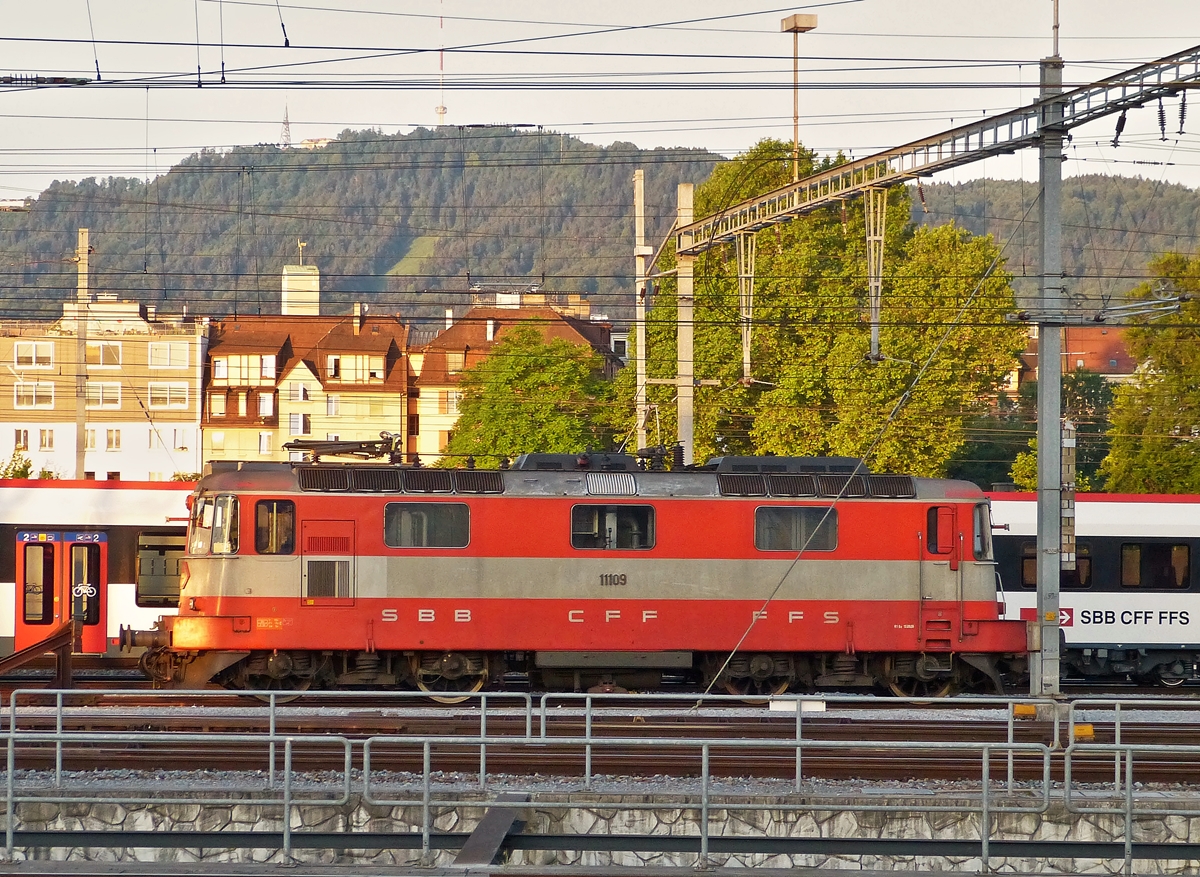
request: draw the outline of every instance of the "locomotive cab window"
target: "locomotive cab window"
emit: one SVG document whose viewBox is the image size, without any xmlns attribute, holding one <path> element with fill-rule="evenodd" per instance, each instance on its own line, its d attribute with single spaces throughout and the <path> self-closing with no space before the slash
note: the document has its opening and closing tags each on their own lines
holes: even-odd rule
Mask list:
<svg viewBox="0 0 1200 877">
<path fill-rule="evenodd" d="M 463 548 L 468 545 L 470 536 L 470 523 L 469 506 L 461 503 L 389 503 L 384 506 L 384 544 L 392 548 Z"/>
<path fill-rule="evenodd" d="M 1141 588 L 1149 590 L 1180 590 L 1190 588 L 1190 567 L 1189 546 L 1181 544 L 1126 543 L 1121 545 L 1121 586 L 1128 588 Z"/>
<path fill-rule="evenodd" d="M 577 505 L 572 508 L 571 523 L 571 545 L 575 549 L 651 550 L 655 545 L 654 510 L 652 506 L 630 505 Z"/>
<path fill-rule="evenodd" d="M 258 554 L 283 555 L 293 554 L 295 549 L 295 505 L 293 501 L 277 500 L 263 500 L 256 503 L 255 528 L 255 549 Z"/>
<path fill-rule="evenodd" d="M 765 551 L 833 551 L 837 548 L 838 526 L 837 510 L 826 507 L 759 507 L 755 513 L 755 548 Z"/>
<path fill-rule="evenodd" d="M 988 504 L 979 504 L 974 507 L 973 520 L 973 541 L 974 559 L 979 560 L 993 560 L 993 552 L 990 511 Z"/>
<path fill-rule="evenodd" d="M 192 555 L 214 554 L 234 554 L 238 553 L 239 527 L 238 500 L 235 495 L 200 496 L 193 505 L 189 551 Z"/>
<path fill-rule="evenodd" d="M 1066 591 L 1075 590 L 1088 590 L 1092 585 L 1092 563 L 1090 543 L 1081 542 L 1076 544 L 1076 568 L 1072 570 L 1060 570 L 1060 590 Z M 1026 542 L 1022 544 L 1021 564 L 1021 586 L 1033 590 L 1037 585 L 1037 555 L 1035 542 Z"/>
</svg>

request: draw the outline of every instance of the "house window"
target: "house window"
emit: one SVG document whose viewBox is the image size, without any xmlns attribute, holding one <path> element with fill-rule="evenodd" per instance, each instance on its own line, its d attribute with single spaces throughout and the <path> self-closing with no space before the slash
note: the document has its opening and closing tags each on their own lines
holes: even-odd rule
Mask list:
<svg viewBox="0 0 1200 877">
<path fill-rule="evenodd" d="M 184 369 L 188 367 L 188 343 L 180 340 L 175 342 L 152 342 L 149 346 L 149 357 L 148 364 L 151 369 Z"/>
<path fill-rule="evenodd" d="M 14 387 L 14 404 L 16 408 L 54 408 L 54 384 L 49 382 L 30 382 L 18 381 Z"/>
<path fill-rule="evenodd" d="M 44 451 L 52 451 L 54 448 L 54 431 L 51 429 L 41 429 L 39 432 L 39 450 Z"/>
<path fill-rule="evenodd" d="M 309 414 L 295 413 L 289 414 L 289 435 L 308 435 L 311 431 L 311 417 Z"/>
<path fill-rule="evenodd" d="M 86 364 L 91 367 L 106 368 L 120 367 L 122 359 L 120 342 L 110 341 L 89 341 L 86 345 Z"/>
<path fill-rule="evenodd" d="M 16 368 L 46 368 L 52 366 L 53 354 L 53 342 L 16 342 L 14 354 Z"/>
<path fill-rule="evenodd" d="M 465 364 L 465 351 L 447 351 L 447 366 L 449 373 L 453 374 L 463 371 Z"/>
<path fill-rule="evenodd" d="M 420 432 L 420 423 L 419 414 L 410 414 L 408 417 L 408 430 L 407 434 L 410 436 L 418 436 Z"/>
<path fill-rule="evenodd" d="M 276 376 L 276 355 L 263 355 L 261 361 L 261 378 L 273 380 Z"/>
<path fill-rule="evenodd" d="M 188 442 L 190 438 L 190 430 L 179 428 L 173 429 L 173 447 L 175 450 L 184 451 L 188 450 Z"/>
<path fill-rule="evenodd" d="M 326 414 L 331 417 L 340 415 L 340 396 L 336 395 L 328 395 L 326 398 L 327 406 Z"/>
<path fill-rule="evenodd" d="M 457 391 L 449 391 L 448 396 L 448 413 L 456 415 L 459 414 L 459 408 L 462 397 L 461 393 Z"/>
<path fill-rule="evenodd" d="M 341 359 L 340 355 L 329 355 L 327 358 L 327 378 L 330 380 L 341 380 Z"/>
<path fill-rule="evenodd" d="M 228 362 L 226 358 L 222 357 L 217 357 L 213 359 L 213 379 L 224 380 L 228 378 Z"/>
<path fill-rule="evenodd" d="M 14 440 L 14 451 L 25 451 L 29 449 L 29 435 L 27 429 L 16 429 Z"/>
<path fill-rule="evenodd" d="M 381 356 L 370 356 L 368 362 L 368 380 L 373 382 L 376 381 L 382 381 L 384 377 L 384 358 Z"/>
<path fill-rule="evenodd" d="M 225 435 L 224 431 L 212 431 L 210 434 L 211 449 L 215 452 L 223 452 L 225 448 Z"/>
<path fill-rule="evenodd" d="M 340 434 L 332 433 L 326 433 L 326 441 L 340 441 Z"/>
<path fill-rule="evenodd" d="M 149 387 L 149 407 L 153 409 L 179 409 L 186 410 L 188 406 L 188 385 L 184 382 L 167 383 L 163 382 L 150 382 Z"/>
<path fill-rule="evenodd" d="M 106 382 L 88 381 L 85 387 L 86 407 L 90 409 L 119 409 L 121 405 L 121 385 L 116 382 Z"/>
<path fill-rule="evenodd" d="M 107 433 L 106 450 L 111 451 L 119 451 L 121 446 L 121 433 L 120 429 L 107 429 Z"/>
<path fill-rule="evenodd" d="M 260 432 L 258 435 L 258 450 L 260 455 L 269 455 L 272 451 L 272 432 Z"/>
<path fill-rule="evenodd" d="M 94 451 L 96 448 L 96 430 L 90 428 L 85 430 L 85 450 Z"/>
<path fill-rule="evenodd" d="M 226 413 L 226 396 L 223 392 L 219 394 L 214 394 L 210 396 L 210 415 L 214 417 L 223 417 Z"/>
<path fill-rule="evenodd" d="M 238 416 L 243 418 L 247 416 L 248 411 L 247 392 L 241 392 L 237 394 L 238 410 Z"/>
<path fill-rule="evenodd" d="M 263 392 L 258 395 L 258 415 L 263 418 L 272 417 L 274 413 L 274 394 L 271 392 Z"/>
<path fill-rule="evenodd" d="M 294 402 L 303 401 L 308 401 L 310 398 L 308 385 L 302 382 L 292 382 L 290 385 L 290 401 Z"/>
</svg>

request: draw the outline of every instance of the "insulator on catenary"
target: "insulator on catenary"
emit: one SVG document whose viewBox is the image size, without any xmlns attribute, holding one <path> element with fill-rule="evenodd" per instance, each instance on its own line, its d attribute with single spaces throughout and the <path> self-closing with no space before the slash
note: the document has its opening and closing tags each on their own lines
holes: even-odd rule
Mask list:
<svg viewBox="0 0 1200 877">
<path fill-rule="evenodd" d="M 1158 99 L 1158 116 L 1160 131 L 1160 139 L 1165 142 L 1167 140 L 1166 131 L 1166 115 L 1164 106 L 1161 97 Z"/>
<path fill-rule="evenodd" d="M 1114 148 L 1119 146 L 1119 139 L 1125 127 L 1126 123 L 1127 111 L 1123 110 L 1117 122 L 1115 134 L 1111 144 Z"/>
<path fill-rule="evenodd" d="M 1183 136 L 1184 132 L 1184 126 L 1186 115 L 1186 91 L 1181 93 L 1181 97 L 1179 111 L 1179 128 L 1178 133 Z"/>
</svg>

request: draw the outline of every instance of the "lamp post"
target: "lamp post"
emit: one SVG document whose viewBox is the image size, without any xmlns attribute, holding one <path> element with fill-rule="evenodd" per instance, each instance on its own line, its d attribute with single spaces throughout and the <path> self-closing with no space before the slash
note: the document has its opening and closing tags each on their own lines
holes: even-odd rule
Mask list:
<svg viewBox="0 0 1200 877">
<path fill-rule="evenodd" d="M 799 180 L 799 141 L 798 132 L 799 102 L 798 98 L 799 84 L 798 34 L 814 30 L 817 26 L 817 16 L 813 14 L 795 14 L 781 20 L 781 32 L 791 32 L 793 36 L 794 80 L 793 94 L 794 114 L 793 149 L 793 183 Z"/>
</svg>

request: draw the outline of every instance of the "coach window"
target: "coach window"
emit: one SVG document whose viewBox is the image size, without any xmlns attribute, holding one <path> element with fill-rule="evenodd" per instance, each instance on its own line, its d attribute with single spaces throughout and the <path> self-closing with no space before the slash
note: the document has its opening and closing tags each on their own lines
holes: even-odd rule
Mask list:
<svg viewBox="0 0 1200 877">
<path fill-rule="evenodd" d="M 1190 583 L 1190 566 L 1189 549 L 1187 545 L 1125 543 L 1121 549 L 1121 586 L 1129 588 L 1144 588 L 1150 590 L 1177 590 L 1189 588 Z"/>
<path fill-rule="evenodd" d="M 266 500 L 256 503 L 255 549 L 258 554 L 289 555 L 294 553 L 295 537 L 295 506 L 293 501 Z"/>
<path fill-rule="evenodd" d="M 28 544 L 24 546 L 24 606 L 23 617 L 26 624 L 46 625 L 53 623 L 54 573 L 54 545 Z"/>
<path fill-rule="evenodd" d="M 654 509 L 650 506 L 618 505 L 578 505 L 573 507 L 571 518 L 571 545 L 577 549 L 643 550 L 653 549 L 655 543 L 654 522 Z"/>
<path fill-rule="evenodd" d="M 237 497 L 230 495 L 219 495 L 215 498 L 213 515 L 211 549 L 211 553 L 225 555 L 238 553 L 238 536 L 239 522 Z"/>
<path fill-rule="evenodd" d="M 71 587 L 71 617 L 80 619 L 84 625 L 95 625 L 99 623 L 100 596 L 100 547 L 95 544 L 77 544 L 70 547 Z"/>
<path fill-rule="evenodd" d="M 755 514 L 755 546 L 760 551 L 832 551 L 836 549 L 838 538 L 838 525 L 837 510 L 827 507 L 759 507 Z"/>
<path fill-rule="evenodd" d="M 386 546 L 393 548 L 465 548 L 469 542 L 470 534 L 469 506 L 459 503 L 387 503 L 384 510 L 384 541 Z"/>
<path fill-rule="evenodd" d="M 1090 556 L 1090 543 L 1076 543 L 1076 568 L 1072 570 L 1060 570 L 1060 590 L 1088 590 L 1091 586 L 1092 560 Z M 1027 542 L 1022 544 L 1021 570 L 1021 586 L 1033 590 L 1037 585 L 1037 561 L 1036 542 Z"/>
</svg>

